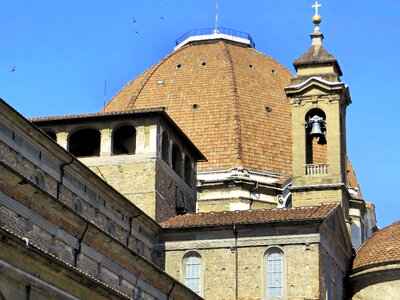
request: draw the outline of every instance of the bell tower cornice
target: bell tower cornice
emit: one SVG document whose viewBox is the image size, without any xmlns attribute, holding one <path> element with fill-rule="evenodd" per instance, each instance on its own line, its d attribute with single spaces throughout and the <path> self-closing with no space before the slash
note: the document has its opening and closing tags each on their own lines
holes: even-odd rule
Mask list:
<svg viewBox="0 0 400 300">
<path fill-rule="evenodd" d="M 327 101 L 330 103 L 334 101 L 339 101 L 343 104 L 348 105 L 352 103 L 351 99 L 348 85 L 342 82 L 331 82 L 323 79 L 319 77 L 310 77 L 305 81 L 297 85 L 293 85 L 285 88 L 286 94 L 291 101 L 291 105 L 300 105 L 301 101 L 303 106 L 307 102 L 311 102 L 316 103 L 320 101 Z M 333 95 L 340 95 L 340 97 L 336 97 Z"/>
</svg>

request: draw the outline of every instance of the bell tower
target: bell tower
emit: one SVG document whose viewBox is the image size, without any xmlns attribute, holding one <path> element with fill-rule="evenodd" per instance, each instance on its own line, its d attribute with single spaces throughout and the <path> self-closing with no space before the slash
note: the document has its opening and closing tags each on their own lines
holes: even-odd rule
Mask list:
<svg viewBox="0 0 400 300">
<path fill-rule="evenodd" d="M 292 187 L 293 206 L 306 206 L 313 205 L 323 202 L 336 202 L 341 203 L 345 213 L 346 219 L 348 219 L 350 195 L 347 188 L 346 149 L 346 108 L 351 102 L 348 87 L 339 80 L 342 75 L 340 67 L 335 57 L 328 53 L 322 44 L 323 36 L 319 27 L 321 20 L 318 9 L 321 5 L 317 3 L 313 6 L 316 10 L 313 20 L 315 26 L 314 31 L 311 35 L 312 43 L 311 47 L 299 58 L 294 63 L 297 74 L 292 80 L 291 85 L 285 89 L 287 96 L 291 100 L 292 123 L 292 154 L 293 158 L 292 171 L 293 178 Z"/>
</svg>

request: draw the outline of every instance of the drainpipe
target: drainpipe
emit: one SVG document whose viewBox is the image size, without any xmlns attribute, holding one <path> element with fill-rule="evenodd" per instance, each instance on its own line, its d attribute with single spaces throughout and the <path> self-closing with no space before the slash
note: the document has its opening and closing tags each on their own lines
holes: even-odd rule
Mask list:
<svg viewBox="0 0 400 300">
<path fill-rule="evenodd" d="M 89 222 L 86 222 L 86 226 L 83 233 L 82 232 L 82 236 L 78 239 L 78 249 L 75 250 L 74 263 L 74 267 L 77 267 L 77 262 L 78 256 L 81 252 L 81 244 L 84 237 L 87 231 L 89 226 Z"/>
<path fill-rule="evenodd" d="M 69 165 L 73 163 L 75 159 L 72 155 L 71 157 L 71 161 L 61 164 L 60 169 L 60 180 L 57 184 L 57 186 L 56 199 L 59 200 L 60 188 L 63 183 L 64 174 L 64 170 L 65 166 Z"/>
<path fill-rule="evenodd" d="M 234 245 L 235 253 L 235 299 L 237 300 L 239 299 L 238 280 L 238 249 L 237 244 L 238 246 L 238 233 L 236 229 L 236 224 L 233 224 L 233 227 L 235 239 L 235 247 Z"/>
<path fill-rule="evenodd" d="M 176 281 L 173 281 L 173 284 L 170 290 L 167 295 L 167 300 L 171 299 L 170 298 L 170 294 L 172 293 L 172 291 L 174 288 L 176 284 Z"/>
<path fill-rule="evenodd" d="M 142 213 L 140 210 L 139 213 L 137 215 L 133 216 L 132 215 L 129 219 L 129 231 L 126 238 L 126 245 L 129 246 L 129 237 L 132 233 L 132 220 L 140 216 Z"/>
</svg>

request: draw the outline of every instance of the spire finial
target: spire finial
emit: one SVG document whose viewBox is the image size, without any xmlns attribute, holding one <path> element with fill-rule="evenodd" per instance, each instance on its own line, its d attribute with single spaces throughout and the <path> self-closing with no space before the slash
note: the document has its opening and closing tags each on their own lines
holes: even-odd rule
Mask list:
<svg viewBox="0 0 400 300">
<path fill-rule="evenodd" d="M 321 16 L 319 14 L 319 8 L 323 6 L 317 2 L 319 1 L 317 0 L 316 0 L 314 5 L 312 5 L 312 8 L 315 8 L 315 15 L 314 15 L 312 20 L 315 25 L 315 31 L 319 31 L 319 25 L 321 22 Z"/>
</svg>

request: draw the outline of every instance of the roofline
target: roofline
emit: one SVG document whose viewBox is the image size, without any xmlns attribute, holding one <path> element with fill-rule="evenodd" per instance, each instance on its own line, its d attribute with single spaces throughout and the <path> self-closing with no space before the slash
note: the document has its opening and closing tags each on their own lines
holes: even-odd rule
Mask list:
<svg viewBox="0 0 400 300">
<path fill-rule="evenodd" d="M 9 108 L 13 112 L 30 126 L 36 131 L 46 137 L 48 141 L 60 150 L 64 155 L 68 155 L 70 159 L 69 161 L 73 161 L 74 165 L 76 163 L 87 171 L 94 175 L 94 177 L 99 179 L 105 187 L 115 193 L 129 205 L 133 207 L 137 210 L 141 212 L 141 216 L 143 216 L 147 219 L 146 223 L 150 222 L 152 225 L 157 227 L 158 230 L 162 228 L 159 223 L 154 220 L 147 214 L 143 211 L 136 205 L 125 197 L 121 193 L 108 183 L 102 179 L 88 167 L 72 154 L 65 149 L 55 141 L 45 134 L 43 130 L 38 127 L 35 123 L 29 121 L 29 120 L 7 103 L 4 99 L 0 98 L 0 104 L 2 104 Z"/>
<path fill-rule="evenodd" d="M 85 272 L 79 268 L 68 264 L 59 258 L 49 253 L 34 243 L 29 243 L 29 247 L 27 249 L 32 251 L 45 259 L 50 260 L 54 263 L 60 265 L 64 268 L 71 272 L 88 280 L 98 285 L 102 288 L 112 293 L 116 293 L 120 298 L 131 299 L 130 297 L 102 281 L 98 280 L 89 274 Z M 130 254 L 134 256 L 137 260 L 141 260 L 160 276 L 167 280 L 171 281 L 174 286 L 178 286 L 179 288 L 189 292 L 193 295 L 197 295 L 188 288 L 165 271 L 140 255 L 128 248 L 130 250 Z M 18 235 L 11 230 L 0 226 L 0 235 L 5 235 L 14 243 L 18 245 L 24 245 L 25 249 L 25 241 L 22 240 L 22 237 Z M 157 288 L 151 283 L 146 282 L 151 286 L 156 289 L 161 293 L 165 294 L 167 292 Z M 117 240 L 113 240 L 123 246 L 128 247 Z M 95 224 L 91 224 L 92 226 Z"/>
<path fill-rule="evenodd" d="M 178 229 L 193 228 L 216 227 L 224 227 L 234 225 L 246 225 L 267 224 L 271 224 L 290 223 L 310 221 L 310 222 L 323 221 L 330 217 L 333 213 L 339 209 L 341 209 L 341 205 L 337 203 L 321 203 L 317 205 L 305 207 L 301 207 L 283 208 L 285 210 L 298 210 L 306 208 L 320 208 L 327 205 L 332 205 L 332 209 L 323 216 L 319 217 L 305 217 L 300 219 L 270 220 L 263 220 L 251 222 L 251 221 L 236 222 L 232 221 L 225 224 L 198 224 L 178 226 L 163 226 L 161 222 L 160 226 L 165 230 L 168 229 Z M 211 214 L 216 214 L 231 213 L 229 214 L 244 212 L 253 211 L 255 212 L 260 211 L 264 211 L 281 210 L 278 208 L 274 208 L 270 209 L 249 210 L 239 211 L 225 211 L 217 212 L 195 213 L 189 215 L 199 215 L 201 214 L 205 216 Z M 170 219 L 176 218 L 175 216 Z M 163 222 L 169 222 L 167 220 Z"/>
<path fill-rule="evenodd" d="M 75 114 L 62 116 L 42 117 L 37 118 L 33 118 L 27 119 L 36 125 L 41 124 L 48 124 L 57 122 L 58 123 L 73 122 L 77 120 L 88 120 L 116 118 L 130 116 L 135 116 L 158 115 L 165 119 L 171 127 L 178 132 L 178 133 L 182 138 L 192 149 L 197 157 L 197 161 L 206 162 L 207 160 L 204 155 L 189 138 L 167 113 L 165 107 L 161 107 L 157 108 L 136 110 L 110 112 L 102 113 L 104 112 L 95 113 L 81 114 L 77 115 Z"/>
<path fill-rule="evenodd" d="M 168 227 L 162 227 L 163 230 L 183 230 L 195 228 L 212 228 L 216 229 L 235 226 L 240 225 L 248 226 L 255 225 L 276 224 L 280 225 L 298 223 L 321 223 L 327 218 L 325 217 L 317 217 L 319 218 L 314 218 L 290 220 L 273 220 L 269 221 L 251 222 L 232 222 L 224 224 L 199 224 L 190 226 Z"/>
</svg>

